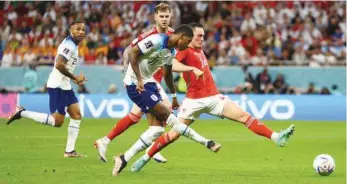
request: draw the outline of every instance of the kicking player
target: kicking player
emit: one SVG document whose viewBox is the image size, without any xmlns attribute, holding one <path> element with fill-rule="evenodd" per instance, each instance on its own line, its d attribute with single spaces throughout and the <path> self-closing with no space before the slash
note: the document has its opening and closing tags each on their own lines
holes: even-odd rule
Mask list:
<svg viewBox="0 0 347 184">
<path fill-rule="evenodd" d="M 279 146 L 283 148 L 294 131 L 294 125 L 292 125 L 283 131 L 278 133 L 270 129 L 263 123 L 246 112 L 234 102 L 221 94 L 220 94 L 212 77 L 206 57 L 203 52 L 202 47 L 205 35 L 203 27 L 201 24 L 193 23 L 190 25 L 194 31 L 194 37 L 191 43 L 189 44 L 189 48 L 183 51 L 179 51 L 174 62 L 180 62 L 186 65 L 196 67 L 204 72 L 203 77 L 196 79 L 190 71 L 183 74 L 184 80 L 186 81 L 188 88 L 185 99 L 183 101 L 178 116 L 181 122 L 183 122 L 187 125 L 192 124 L 203 113 L 207 113 L 216 116 L 239 122 L 258 135 L 263 136 L 275 142 Z M 132 166 L 131 171 L 136 172 L 140 170 L 150 159 L 153 155 L 180 137 L 180 133 L 171 130 L 159 137 L 149 151 L 135 162 Z"/>
<path fill-rule="evenodd" d="M 170 22 L 172 14 L 172 9 L 168 4 L 164 3 L 159 3 L 155 8 L 155 16 L 154 14 L 156 25 L 150 30 L 142 34 L 137 38 L 132 41 L 131 45 L 126 48 L 123 55 L 123 62 L 126 70 L 128 66 L 129 62 L 129 51 L 140 41 L 146 38 L 151 35 L 160 33 L 164 33 L 170 35 L 175 31 L 169 27 Z M 144 114 L 139 107 L 134 103 L 130 113 L 117 122 L 116 124 L 108 134 L 102 138 L 96 140 L 94 144 L 98 151 L 100 159 L 104 162 L 107 162 L 106 155 L 108 144 L 114 139 L 121 134 L 131 126 L 139 122 L 143 114 Z M 160 84 L 163 76 L 163 69 L 159 68 L 153 76 L 157 83 L 158 88 L 164 104 L 171 108 L 175 110 L 179 107 L 176 95 L 172 95 L 172 107 L 169 101 L 168 97 L 163 89 Z M 159 153 L 158 153 L 153 156 L 154 160 L 160 163 L 166 163 L 168 160 Z M 157 120 L 153 119 L 152 122 Z"/>
<path fill-rule="evenodd" d="M 79 55 L 78 54 L 78 44 L 82 41 L 85 36 L 85 24 L 80 21 L 74 21 L 70 27 L 70 35 L 64 39 L 58 48 L 57 55 L 55 59 L 55 64 L 48 78 L 47 87 L 49 98 L 50 114 L 29 111 L 19 106 L 16 109 L 9 118 L 7 124 L 11 124 L 15 120 L 21 119 L 21 117 L 29 118 L 41 124 L 48 125 L 55 127 L 60 127 L 63 125 L 66 112 L 65 111 L 65 107 L 67 107 L 67 111 L 71 117 L 68 129 L 68 137 L 64 157 L 85 157 L 85 155 L 80 154 L 75 151 L 75 143 L 77 139 L 80 125 L 82 117 L 79 109 L 78 100 L 71 87 L 70 80 L 79 85 L 83 85 L 87 78 L 82 74 L 76 76 L 72 74 L 78 62 Z"/>
<path fill-rule="evenodd" d="M 212 151 L 218 151 L 220 145 L 199 135 L 195 131 L 179 121 L 177 117 L 172 114 L 167 106 L 163 104 L 161 96 L 158 91 L 158 88 L 152 76 L 159 67 L 164 66 L 164 75 L 165 81 L 172 94 L 176 93 L 173 83 L 172 70 L 172 60 L 175 54 L 175 48 L 182 50 L 186 49 L 188 44 L 192 39 L 193 35 L 193 31 L 189 25 L 181 25 L 175 30 L 174 34 L 168 36 L 164 34 L 158 34 L 150 36 L 137 43 L 136 47 L 133 47 L 130 52 L 130 65 L 127 70 L 124 80 L 129 98 L 137 105 L 140 107 L 142 112 L 146 113 L 148 119 L 156 118 L 160 121 L 150 121 L 150 127 L 142 134 L 137 142 L 128 150 L 122 155 L 114 157 L 115 164 L 112 173 L 116 177 L 126 166 L 128 161 L 137 153 L 145 149 L 151 145 L 153 141 L 159 137 L 165 130 L 162 122 L 166 122 L 167 125 L 171 126 L 173 131 L 186 136 L 197 142 L 208 142 L 204 145 Z M 180 63 L 176 68 L 180 68 L 182 72 L 188 70 L 186 66 Z M 199 76 L 203 73 L 198 74 L 194 72 L 194 76 Z"/>
</svg>

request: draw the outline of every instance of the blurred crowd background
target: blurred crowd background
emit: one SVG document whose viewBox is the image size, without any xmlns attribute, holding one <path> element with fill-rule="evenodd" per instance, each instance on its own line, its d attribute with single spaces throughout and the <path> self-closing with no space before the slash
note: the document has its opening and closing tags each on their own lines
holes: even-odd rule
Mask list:
<svg viewBox="0 0 347 184">
<path fill-rule="evenodd" d="M 172 28 L 183 23 L 199 22 L 203 24 L 206 32 L 204 50 L 211 67 L 218 66 L 297 66 L 314 67 L 337 66 L 345 67 L 346 61 L 346 1 L 330 2 L 324 1 L 272 2 L 212 2 L 172 1 L 167 2 L 173 7 Z M 34 65 L 53 65 L 57 47 L 60 43 L 69 33 L 69 24 L 76 19 L 85 21 L 87 26 L 86 37 L 79 47 L 81 65 L 103 65 L 122 66 L 122 52 L 130 42 L 141 33 L 151 28 L 154 22 L 153 11 L 158 1 L 143 1 L 133 2 L 119 1 L 115 2 L 85 1 L 78 1 L 72 2 L 64 1 L 48 2 L 50 1 L 16 2 L 0 2 L 0 64 L 0 68 Z M 283 79 L 281 75 L 272 80 L 263 71 L 259 77 L 259 81 L 265 81 L 273 87 L 278 86 Z M 253 83 L 258 80 L 258 76 L 252 76 Z M 269 88 L 260 91 L 271 92 L 273 88 Z M 286 88 L 285 93 L 290 93 L 292 88 Z M 322 88 L 318 93 L 325 93 Z M 253 93 L 260 93 L 256 89 Z"/>
</svg>

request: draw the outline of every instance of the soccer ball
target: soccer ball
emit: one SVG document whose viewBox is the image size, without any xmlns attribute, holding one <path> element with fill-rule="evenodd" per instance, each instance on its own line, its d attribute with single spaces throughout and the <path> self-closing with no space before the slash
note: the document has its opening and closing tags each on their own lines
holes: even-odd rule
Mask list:
<svg viewBox="0 0 347 184">
<path fill-rule="evenodd" d="M 318 174 L 322 176 L 328 176 L 334 172 L 335 168 L 335 162 L 334 160 L 330 155 L 326 154 L 321 154 L 317 156 L 316 156 L 313 162 L 313 167 Z"/>
</svg>

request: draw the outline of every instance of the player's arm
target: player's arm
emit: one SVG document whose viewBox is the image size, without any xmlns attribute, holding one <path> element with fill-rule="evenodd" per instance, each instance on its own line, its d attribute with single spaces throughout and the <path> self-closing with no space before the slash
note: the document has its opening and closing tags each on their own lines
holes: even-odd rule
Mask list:
<svg viewBox="0 0 347 184">
<path fill-rule="evenodd" d="M 176 91 L 174 86 L 174 82 L 172 72 L 172 65 L 164 65 L 163 70 L 164 68 L 163 73 L 165 82 L 172 96 L 172 109 L 174 110 L 178 109 L 179 105 L 176 95 Z"/>
<path fill-rule="evenodd" d="M 129 64 L 129 57 L 131 49 L 131 46 L 129 46 L 124 50 L 123 55 L 123 59 L 124 73 L 126 72 Z"/>
<path fill-rule="evenodd" d="M 171 94 L 175 94 L 176 92 L 174 85 L 173 77 L 172 72 L 172 65 L 164 65 L 163 70 L 164 68 L 163 73 L 165 82 L 167 86 L 168 87 Z"/>
<path fill-rule="evenodd" d="M 58 52 L 56 60 L 55 67 L 60 73 L 69 78 L 73 80 L 73 82 L 79 85 L 82 85 L 86 79 L 82 73 L 78 76 L 73 75 L 68 69 L 67 65 L 68 61 L 68 58 L 70 58 L 72 54 L 72 52 L 75 48 L 69 44 L 61 44 L 58 48 Z M 75 64 L 77 63 L 73 63 L 71 64 Z"/>
<path fill-rule="evenodd" d="M 151 34 L 156 30 L 152 29 L 151 30 L 142 34 L 132 41 L 130 45 L 127 47 L 126 48 L 123 53 L 123 60 L 124 72 L 126 72 L 129 65 L 129 60 L 131 48 L 138 44 L 138 42 L 142 40 L 147 36 L 150 34 Z"/>
<path fill-rule="evenodd" d="M 186 65 L 185 65 L 177 60 L 178 59 L 173 59 L 173 64 L 172 71 L 177 72 L 194 72 L 194 74 L 195 74 L 197 78 L 201 76 L 203 73 L 202 71 L 195 67 L 190 66 Z"/>
<path fill-rule="evenodd" d="M 138 82 L 142 81 L 142 76 L 140 72 L 139 65 L 139 56 L 141 52 L 139 48 L 138 47 L 135 47 L 131 48 L 131 49 L 129 53 L 129 63 L 130 63 L 133 70 L 136 76 Z"/>
<path fill-rule="evenodd" d="M 66 67 L 66 65 L 68 61 L 64 56 L 59 54 L 57 57 L 58 57 L 57 60 L 55 67 L 58 71 L 67 77 L 68 77 L 73 80 L 78 81 L 74 75 L 70 72 L 69 71 Z"/>
<path fill-rule="evenodd" d="M 74 81 L 72 82 L 74 82 L 79 85 L 83 85 L 85 80 L 87 80 L 85 76 L 81 73 L 79 76 L 75 76 L 67 69 L 66 65 L 68 61 L 64 56 L 59 54 L 57 60 L 55 67 L 57 70 L 65 76 L 68 77 Z"/>
<path fill-rule="evenodd" d="M 161 46 L 162 37 L 161 37 L 157 35 L 152 35 L 140 41 L 131 49 L 130 54 L 130 59 L 129 61 L 138 81 L 137 88 L 138 91 L 144 91 L 144 85 L 140 71 L 139 67 L 139 63 L 140 59 L 139 60 L 140 55 L 145 55 L 150 53 L 154 50 L 159 48 Z"/>
<path fill-rule="evenodd" d="M 176 59 L 175 57 L 172 61 L 173 65 L 172 70 L 175 72 L 194 72 L 194 73 L 197 78 L 204 74 L 203 73 L 203 72 L 197 68 L 195 67 L 189 66 L 182 63 L 186 60 L 188 53 L 188 51 L 186 50 L 184 51 L 179 51 L 176 55 Z"/>
<path fill-rule="evenodd" d="M 177 72 L 188 72 L 193 71 L 195 67 L 188 66 L 183 64 L 176 59 L 173 59 L 172 71 Z"/>
</svg>

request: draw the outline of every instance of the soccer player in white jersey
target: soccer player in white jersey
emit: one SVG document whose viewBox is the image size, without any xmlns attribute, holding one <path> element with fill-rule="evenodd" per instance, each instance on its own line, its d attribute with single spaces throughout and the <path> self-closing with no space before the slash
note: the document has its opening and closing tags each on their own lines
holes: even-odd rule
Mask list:
<svg viewBox="0 0 347 184">
<path fill-rule="evenodd" d="M 188 126 L 198 119 L 201 114 L 206 113 L 214 116 L 228 119 L 242 124 L 250 130 L 258 135 L 263 136 L 274 142 L 281 147 L 285 146 L 294 132 L 294 125 L 292 125 L 280 132 L 276 132 L 268 127 L 262 122 L 245 111 L 233 101 L 219 92 L 213 78 L 207 62 L 207 59 L 202 49 L 203 46 L 205 33 L 202 25 L 198 23 L 191 23 L 190 25 L 194 31 L 194 37 L 187 50 L 178 52 L 173 62 L 180 62 L 190 66 L 194 66 L 205 72 L 204 73 L 204 77 L 197 79 L 195 78 L 194 74 L 186 72 L 183 76 L 188 88 L 185 99 L 183 100 L 182 105 L 178 114 L 179 119 Z M 159 137 L 149 151 L 135 162 L 132 166 L 131 171 L 136 172 L 140 171 L 155 153 L 161 150 L 173 142 L 181 136 L 177 133 L 171 130 Z"/>
<path fill-rule="evenodd" d="M 175 31 L 169 27 L 171 16 L 172 18 L 172 10 L 169 4 L 163 3 L 159 3 L 155 8 L 154 13 L 155 21 L 156 25 L 151 29 L 149 31 L 145 32 L 132 41 L 130 45 L 126 48 L 123 54 L 123 60 L 125 71 L 129 64 L 129 54 L 132 47 L 136 46 L 137 43 L 151 35 L 160 33 L 164 33 L 170 35 Z M 144 113 L 140 111 L 142 110 L 134 103 L 130 113 L 118 121 L 109 133 L 100 139 L 96 140 L 94 144 L 98 151 L 99 156 L 101 161 L 106 162 L 107 160 L 106 156 L 107 148 L 110 142 L 120 135 L 130 127 L 138 123 Z M 163 72 L 161 67 L 160 69 L 156 71 L 154 75 L 154 79 L 158 82 L 157 84 L 164 104 L 165 104 L 175 110 L 178 108 L 179 104 L 177 100 L 176 95 L 172 95 L 172 106 L 164 90 L 160 84 Z M 153 156 L 154 160 L 160 163 L 166 163 L 168 160 L 159 153 Z M 158 121 L 153 119 L 148 121 Z M 190 68 L 195 69 L 197 68 L 187 67 Z"/>
<path fill-rule="evenodd" d="M 192 129 L 186 125 L 180 122 L 178 118 L 170 112 L 169 108 L 164 104 L 153 76 L 154 72 L 160 67 L 164 66 L 164 77 L 167 85 L 171 93 L 174 94 L 175 90 L 173 83 L 172 70 L 172 60 L 175 55 L 175 48 L 182 50 L 186 49 L 188 44 L 192 39 L 193 35 L 193 31 L 191 27 L 187 25 L 180 25 L 172 35 L 168 36 L 164 34 L 156 34 L 148 37 L 139 42 L 130 50 L 130 66 L 128 67 L 124 81 L 129 98 L 139 107 L 140 107 L 142 112 L 146 113 L 148 119 L 156 118 L 160 121 L 149 121 L 150 127 L 142 134 L 137 142 L 128 150 L 123 154 L 114 158 L 115 164 L 112 173 L 115 177 L 124 169 L 129 161 L 139 152 L 145 149 L 165 131 L 163 122 L 172 127 L 172 130 L 193 140 L 200 143 L 206 141 L 207 139 L 198 134 Z M 216 152 L 220 148 L 220 144 L 216 144 L 211 139 L 206 146 L 209 149 Z M 176 66 L 176 70 L 183 71 L 187 66 L 177 62 L 179 66 Z M 198 78 L 203 73 L 194 73 Z"/>
<path fill-rule="evenodd" d="M 85 155 L 80 154 L 75 151 L 75 143 L 78 136 L 80 124 L 82 118 L 78 104 L 78 100 L 71 87 L 70 80 L 79 85 L 83 85 L 87 78 L 82 74 L 75 76 L 73 73 L 78 61 L 78 44 L 82 41 L 85 36 L 85 24 L 80 21 L 74 21 L 70 27 L 70 35 L 64 39 L 58 48 L 57 55 L 55 59 L 55 63 L 51 73 L 50 73 L 47 84 L 47 88 L 49 95 L 50 114 L 29 111 L 20 106 L 19 105 L 9 118 L 7 124 L 11 124 L 15 120 L 21 119 L 23 117 L 31 119 L 41 124 L 48 125 L 55 127 L 60 127 L 63 125 L 66 112 L 65 111 L 65 107 L 67 107 L 67 111 L 71 117 L 68 129 L 68 138 L 66 147 L 64 157 L 85 157 Z"/>
</svg>

